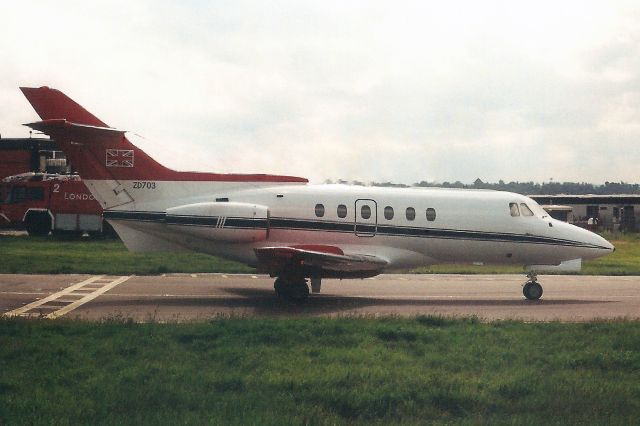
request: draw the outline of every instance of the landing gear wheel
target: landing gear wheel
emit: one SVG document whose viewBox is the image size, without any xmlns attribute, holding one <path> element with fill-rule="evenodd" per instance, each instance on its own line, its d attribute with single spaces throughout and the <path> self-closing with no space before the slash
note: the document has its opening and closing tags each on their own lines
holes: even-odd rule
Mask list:
<svg viewBox="0 0 640 426">
<path fill-rule="evenodd" d="M 309 294 L 309 288 L 305 279 L 302 279 L 291 282 L 286 281 L 280 277 L 275 280 L 274 285 L 274 289 L 277 295 L 294 301 L 302 301 L 308 298 Z"/>
<path fill-rule="evenodd" d="M 281 278 L 277 278 L 274 283 L 274 289 L 277 295 L 280 296 L 285 296 L 286 294 L 286 285 L 283 279 Z"/>
<path fill-rule="evenodd" d="M 543 293 L 543 288 L 539 283 L 535 282 L 527 282 L 523 288 L 523 293 L 526 298 L 530 300 L 539 300 Z"/>
<path fill-rule="evenodd" d="M 289 288 L 289 296 L 292 300 L 299 301 L 306 300 L 309 295 L 309 288 L 305 279 L 293 285 Z"/>
</svg>

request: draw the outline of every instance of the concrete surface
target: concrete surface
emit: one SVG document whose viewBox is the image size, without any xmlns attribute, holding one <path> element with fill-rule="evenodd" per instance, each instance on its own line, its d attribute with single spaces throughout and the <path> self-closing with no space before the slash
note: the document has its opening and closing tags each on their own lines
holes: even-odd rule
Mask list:
<svg viewBox="0 0 640 426">
<path fill-rule="evenodd" d="M 640 277 L 552 276 L 541 276 L 539 280 L 545 289 L 540 301 L 525 300 L 520 289 L 526 277 L 518 275 L 385 275 L 363 280 L 324 280 L 321 294 L 312 296 L 304 303 L 290 303 L 275 296 L 272 279 L 264 276 L 212 274 L 169 274 L 162 276 L 133 276 L 123 280 L 118 277 L 99 278 L 89 275 L 0 275 L 0 313 L 6 314 L 45 298 L 49 301 L 20 315 L 38 317 L 60 312 L 66 317 L 97 320 L 113 317 L 133 318 L 138 321 L 180 321 L 212 318 L 219 315 L 296 316 L 394 315 L 407 316 L 422 315 L 477 316 L 483 319 L 519 319 L 535 321 L 583 321 L 602 318 L 640 319 Z M 72 292 L 68 288 L 82 282 L 93 282 Z M 100 289 L 100 282 L 112 283 L 108 290 Z M 72 310 L 67 305 L 81 299 L 87 302 L 76 302 Z"/>
</svg>

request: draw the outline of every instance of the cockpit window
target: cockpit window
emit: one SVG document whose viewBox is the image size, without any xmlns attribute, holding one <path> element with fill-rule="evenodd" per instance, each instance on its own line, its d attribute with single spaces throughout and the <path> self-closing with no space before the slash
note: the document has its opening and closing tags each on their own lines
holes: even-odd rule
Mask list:
<svg viewBox="0 0 640 426">
<path fill-rule="evenodd" d="M 529 200 L 527 204 L 534 213 L 534 215 L 543 218 L 543 219 L 548 217 L 549 215 L 540 205 L 533 200 Z"/>
<path fill-rule="evenodd" d="M 524 203 L 521 203 L 520 206 L 520 210 L 523 216 L 534 216 L 534 214 L 530 208 Z"/>
<path fill-rule="evenodd" d="M 517 203 L 509 203 L 510 213 L 512 217 L 515 217 L 520 216 L 519 208 Z"/>
</svg>

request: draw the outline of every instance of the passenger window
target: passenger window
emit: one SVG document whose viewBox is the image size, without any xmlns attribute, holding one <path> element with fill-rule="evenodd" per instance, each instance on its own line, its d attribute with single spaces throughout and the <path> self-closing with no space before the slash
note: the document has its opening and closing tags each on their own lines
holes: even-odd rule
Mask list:
<svg viewBox="0 0 640 426">
<path fill-rule="evenodd" d="M 512 217 L 516 217 L 521 215 L 520 214 L 517 203 L 509 203 L 510 213 Z"/>
<path fill-rule="evenodd" d="M 361 208 L 361 217 L 364 219 L 369 219 L 371 216 L 371 208 L 367 205 L 363 205 Z"/>
<path fill-rule="evenodd" d="M 389 220 L 393 219 L 394 215 L 394 211 L 392 207 L 390 206 L 386 206 L 384 210 L 384 215 L 385 219 Z"/>
<path fill-rule="evenodd" d="M 523 216 L 534 216 L 534 214 L 531 210 L 525 203 L 521 203 L 520 205 L 520 209 Z"/>
<path fill-rule="evenodd" d="M 436 217 L 436 213 L 435 209 L 431 208 L 427 208 L 426 213 L 426 217 L 428 221 L 435 221 Z"/>
<path fill-rule="evenodd" d="M 406 210 L 406 216 L 407 220 L 412 221 L 415 219 L 415 214 L 416 216 L 415 209 L 412 207 L 408 207 Z"/>
<path fill-rule="evenodd" d="M 323 217 L 325 212 L 325 209 L 323 204 L 316 204 L 315 209 L 315 213 L 317 217 Z"/>
<path fill-rule="evenodd" d="M 345 218 L 347 215 L 347 208 L 345 205 L 341 204 L 342 205 L 338 205 L 337 210 L 337 216 L 340 218 Z"/>
</svg>

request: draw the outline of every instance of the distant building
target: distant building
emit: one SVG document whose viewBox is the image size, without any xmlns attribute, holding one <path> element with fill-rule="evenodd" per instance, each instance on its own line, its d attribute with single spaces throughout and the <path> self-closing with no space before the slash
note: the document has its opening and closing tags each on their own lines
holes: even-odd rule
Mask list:
<svg viewBox="0 0 640 426">
<path fill-rule="evenodd" d="M 531 195 L 530 197 L 548 210 L 552 216 L 562 220 L 562 216 L 566 214 L 566 221 L 588 228 L 617 231 L 637 232 L 635 212 L 640 210 L 640 195 L 563 195 Z"/>
</svg>

